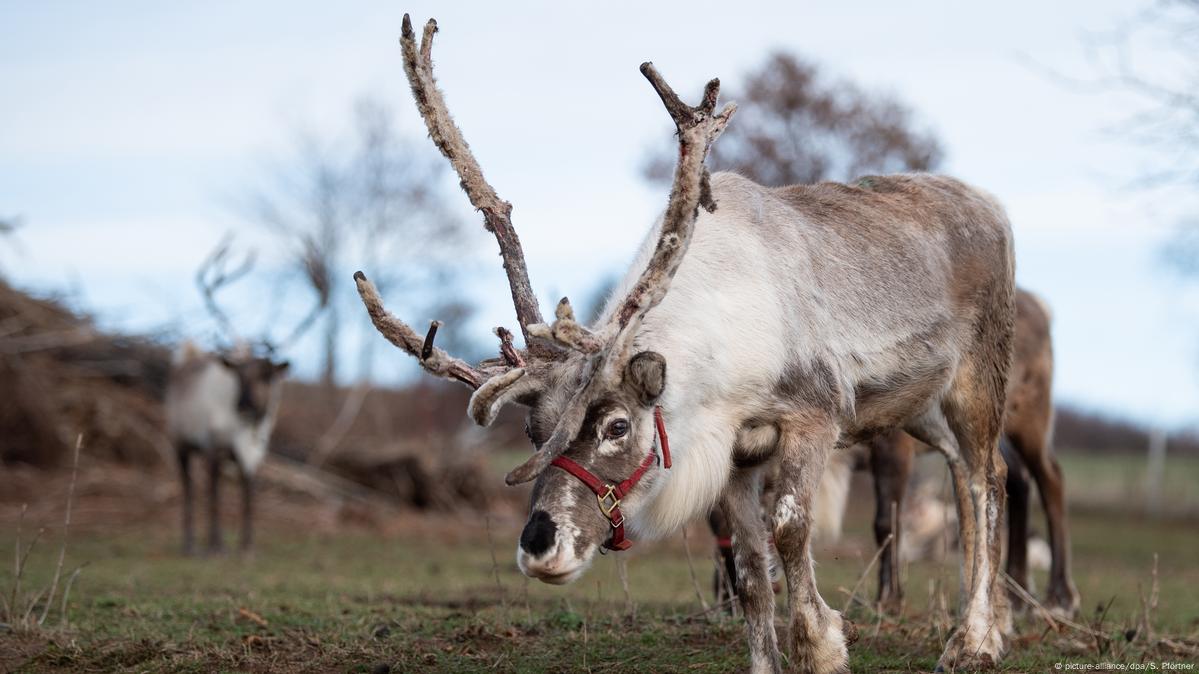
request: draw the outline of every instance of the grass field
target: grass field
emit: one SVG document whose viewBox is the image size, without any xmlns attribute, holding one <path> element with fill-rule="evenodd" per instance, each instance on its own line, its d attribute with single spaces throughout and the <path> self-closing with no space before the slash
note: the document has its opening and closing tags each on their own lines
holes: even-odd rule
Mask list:
<svg viewBox="0 0 1199 674">
<path fill-rule="evenodd" d="M 1073 451 L 1059 451 L 1058 457 L 1067 478 L 1067 497 L 1074 506 L 1099 509 L 1112 504 L 1124 504 L 1137 509 L 1145 508 L 1147 500 L 1147 458 L 1142 454 L 1091 454 Z M 1164 513 L 1185 514 L 1193 517 L 1199 515 L 1199 456 L 1172 454 L 1167 457 L 1161 483 L 1157 492 L 1159 506 Z"/>
<path fill-rule="evenodd" d="M 165 516 L 146 526 L 75 531 L 66 565 L 89 562 L 74 589 L 68 610 L 69 624 L 60 627 L 57 609 L 41 631 L 0 633 L 0 670 L 27 671 L 530 671 L 741 671 L 748 665 L 740 621 L 717 612 L 703 613 L 692 582 L 682 538 L 640 547 L 626 558 L 630 597 L 625 596 L 614 555 L 601 558 L 581 581 L 564 588 L 527 582 L 515 568 L 512 553 L 521 522 L 511 518 L 489 526 L 475 518 L 409 519 L 389 528 L 387 535 L 360 530 L 326 534 L 268 522 L 254 558 L 185 559 L 176 554 L 175 532 Z M 1096 605 L 1110 605 L 1100 630 L 1112 638 L 1099 653 L 1094 638 L 1048 632 L 1037 618 L 1024 618 L 1003 669 L 1010 671 L 1047 671 L 1057 662 L 1195 661 L 1159 647 L 1146 655 L 1143 634 L 1127 643 L 1125 632 L 1135 626 L 1150 582 L 1153 554 L 1159 554 L 1160 605 L 1154 620 L 1156 630 L 1191 648 L 1199 625 L 1199 541 L 1194 522 L 1165 523 L 1080 515 L 1073 522 L 1076 577 L 1085 602 L 1081 622 L 1096 622 Z M 880 620 L 870 609 L 856 605 L 849 609 L 863 636 L 851 649 L 853 671 L 928 671 L 935 663 L 946 626 L 929 607 L 931 596 L 953 606 L 957 572 L 951 564 L 920 564 L 907 569 L 908 609 L 902 620 Z M 845 542 L 818 552 L 820 583 L 829 603 L 840 609 L 874 551 L 867 540 L 865 511 L 860 504 L 853 509 Z M 711 537 L 693 528 L 689 545 L 704 598 L 710 601 Z M 44 586 L 53 570 L 56 548 L 52 531 L 30 560 L 24 586 Z M 14 531 L 5 524 L 0 559 L 12 559 Z M 0 572 L 0 589 L 11 589 L 12 570 Z M 873 578 L 867 578 L 858 594 L 873 592 Z"/>
</svg>

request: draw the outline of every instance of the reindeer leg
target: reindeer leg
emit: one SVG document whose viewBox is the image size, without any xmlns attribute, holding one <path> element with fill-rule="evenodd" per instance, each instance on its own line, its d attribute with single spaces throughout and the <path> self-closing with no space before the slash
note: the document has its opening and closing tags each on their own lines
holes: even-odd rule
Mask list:
<svg viewBox="0 0 1199 674">
<path fill-rule="evenodd" d="M 209 532 L 207 550 L 208 554 L 218 554 L 224 551 L 220 525 L 219 488 L 223 450 L 214 450 L 209 453 L 208 459 L 209 485 Z"/>
<path fill-rule="evenodd" d="M 1036 483 L 1045 512 L 1052 555 L 1046 605 L 1067 616 L 1074 616 L 1080 604 L 1080 596 L 1071 577 L 1070 566 L 1070 543 L 1064 494 L 1064 482 L 1060 466 L 1053 456 L 1047 443 L 1028 443 L 1026 437 L 1019 447 Z"/>
<path fill-rule="evenodd" d="M 241 462 L 237 462 L 242 494 L 242 522 L 240 548 L 243 553 L 251 552 L 253 545 L 253 505 L 255 486 L 253 474 L 243 466 Z"/>
<path fill-rule="evenodd" d="M 712 532 L 717 541 L 716 549 L 718 562 L 713 574 L 713 583 L 715 599 L 718 605 L 728 603 L 737 593 L 735 587 L 736 569 L 734 553 L 731 543 L 732 533 L 727 521 L 719 508 L 714 508 L 709 514 L 709 525 Z M 732 606 L 730 602 L 724 611 L 732 613 Z"/>
<path fill-rule="evenodd" d="M 186 557 L 195 554 L 194 533 L 194 494 L 190 468 L 191 464 L 192 447 L 183 443 L 179 443 L 176 448 L 176 452 L 182 489 L 182 552 Z"/>
<path fill-rule="evenodd" d="M 1001 452 L 1007 467 L 1006 487 L 1008 500 L 1008 516 L 1007 573 L 1019 586 L 1029 591 L 1031 586 L 1027 558 L 1028 536 L 1029 500 L 1030 488 L 1028 477 L 1022 461 L 1006 439 L 1001 439 Z M 1022 600 L 1013 592 L 1008 595 L 1014 607 L 1024 608 Z"/>
<path fill-rule="evenodd" d="M 868 443 L 871 469 L 874 481 L 876 509 L 874 523 L 874 532 L 877 544 L 883 548 L 879 558 L 879 575 L 878 600 L 885 612 L 895 614 L 900 612 L 902 604 L 902 587 L 899 576 L 898 559 L 900 532 L 899 518 L 915 454 L 915 446 L 912 437 L 897 431 L 886 435 L 876 437 Z"/>
<path fill-rule="evenodd" d="M 736 572 L 736 591 L 744 613 L 751 657 L 751 673 L 781 672 L 780 657 L 774 625 L 774 595 L 770 580 L 767 547 L 767 533 L 761 514 L 759 469 L 741 468 L 734 473 L 719 502 L 719 508 L 732 533 Z"/>
<path fill-rule="evenodd" d="M 782 560 L 787 581 L 790 622 L 789 651 L 798 671 L 818 673 L 848 672 L 848 642 L 857 636 L 852 625 L 828 605 L 820 595 L 816 584 L 810 547 L 812 521 L 811 506 L 823 476 L 827 456 L 832 450 L 841 430 L 826 414 L 795 414 L 780 424 L 780 465 L 776 487 L 778 495 L 772 518 L 776 546 Z"/>
<path fill-rule="evenodd" d="M 957 456 L 951 456 L 950 465 L 954 477 L 963 542 L 963 602 L 959 625 L 951 637 L 938 663 L 938 670 L 986 668 L 997 664 L 1003 650 L 1003 635 L 1011 630 L 1011 618 L 1006 593 L 999 582 L 1002 551 L 1000 525 L 1005 503 L 1006 468 L 998 446 L 1003 420 L 1004 362 L 992 352 L 967 354 L 942 402 L 943 417 L 957 444 Z M 982 327 L 1000 328 L 999 323 Z"/>
</svg>

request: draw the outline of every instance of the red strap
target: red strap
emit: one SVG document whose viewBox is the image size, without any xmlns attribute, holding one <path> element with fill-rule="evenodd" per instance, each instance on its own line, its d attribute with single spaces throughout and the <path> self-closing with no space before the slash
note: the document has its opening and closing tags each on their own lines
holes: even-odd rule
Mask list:
<svg viewBox="0 0 1199 674">
<path fill-rule="evenodd" d="M 718 547 L 724 549 L 732 549 L 732 537 L 718 537 L 716 540 Z"/>
<path fill-rule="evenodd" d="M 558 456 L 550 464 L 563 469 L 583 482 L 597 495 L 601 495 L 605 493 L 607 488 L 604 483 L 591 473 L 581 466 L 569 458 L 564 456 Z"/>
<path fill-rule="evenodd" d="M 660 406 L 655 406 L 654 413 L 655 425 L 662 449 L 663 464 L 664 468 L 668 469 L 672 466 L 668 437 L 662 415 L 662 411 Z"/>
<path fill-rule="evenodd" d="M 581 481 L 596 494 L 601 512 L 609 521 L 614 530 L 610 539 L 603 546 L 613 550 L 627 550 L 633 543 L 625 538 L 624 517 L 620 509 L 621 500 L 631 491 L 655 462 L 657 457 L 652 447 L 650 452 L 633 474 L 615 486 L 609 485 L 572 459 L 561 455 L 552 460 L 551 465 L 561 468 Z M 664 468 L 671 468 L 671 462 L 668 441 L 660 407 L 655 407 L 654 417 L 658 437 L 662 448 Z"/>
</svg>

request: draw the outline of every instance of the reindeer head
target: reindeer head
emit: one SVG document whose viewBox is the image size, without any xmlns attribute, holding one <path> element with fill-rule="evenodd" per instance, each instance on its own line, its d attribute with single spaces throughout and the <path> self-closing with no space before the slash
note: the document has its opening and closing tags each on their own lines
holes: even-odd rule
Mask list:
<svg viewBox="0 0 1199 674">
<path fill-rule="evenodd" d="M 434 142 L 453 165 L 472 204 L 484 214 L 486 228 L 496 234 L 527 350 L 516 350 L 511 332 L 497 327 L 501 356 L 472 366 L 433 345 L 440 323 L 434 321 L 424 338 L 385 310 L 378 294 L 362 272 L 355 273 L 358 290 L 377 329 L 394 344 L 416 358 L 427 372 L 466 383 L 474 389 L 468 414 L 480 425 L 489 425 L 504 406 L 513 403 L 529 407 L 528 432 L 536 450 L 532 457 L 505 477 L 509 485 L 535 480 L 529 518 L 518 547 L 518 564 L 525 574 L 553 583 L 566 583 L 579 576 L 600 547 L 624 549 L 623 519 L 634 516 L 664 469 L 655 439 L 655 407 L 667 384 L 667 363 L 661 354 L 636 349 L 633 341 L 645 315 L 663 299 L 688 247 L 700 206 L 715 211 L 704 161 L 711 145 L 732 117 L 734 104 L 715 112 L 719 80 L 708 82 L 700 106 L 686 106 L 648 62 L 640 68 L 662 100 L 678 129 L 679 157 L 671 193 L 650 262 L 626 295 L 613 305 L 608 319 L 594 329 L 579 324 L 566 297 L 558 304 L 552 324 L 544 324 L 531 289 L 519 241 L 510 219 L 511 207 L 488 184 L 447 109 L 432 73 L 431 49 L 437 22 L 429 20 L 418 48 L 410 20 L 405 15 L 401 40 L 406 72 L 418 106 Z"/>
<path fill-rule="evenodd" d="M 282 382 L 290 366 L 289 361 L 275 361 L 270 357 L 238 353 L 232 354 L 222 352 L 219 356 L 222 363 L 238 378 L 238 394 L 237 413 L 255 422 L 262 420 L 269 413 L 272 402 L 279 399 L 279 392 Z"/>
</svg>

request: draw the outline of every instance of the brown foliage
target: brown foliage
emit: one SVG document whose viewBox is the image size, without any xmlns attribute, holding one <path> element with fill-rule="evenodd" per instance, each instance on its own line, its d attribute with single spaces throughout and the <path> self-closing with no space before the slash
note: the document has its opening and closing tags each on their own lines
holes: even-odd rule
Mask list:
<svg viewBox="0 0 1199 674">
<path fill-rule="evenodd" d="M 485 473 L 485 458 L 495 438 L 490 436 L 487 448 L 478 445 L 463 413 L 469 390 L 436 381 L 421 381 L 407 389 L 373 389 L 368 392 L 359 413 L 324 465 L 325 469 L 388 496 L 397 503 L 422 509 L 448 510 L 485 506 L 493 499 L 498 481 Z M 302 382 L 287 382 L 271 451 L 296 459 L 305 459 L 319 436 L 331 426 L 344 398 L 351 391 L 339 388 L 334 404 L 328 404 L 323 388 Z M 511 445 L 519 431 L 506 434 L 511 440 L 499 446 Z"/>
<path fill-rule="evenodd" d="M 173 454 L 163 432 L 163 397 L 170 357 L 169 348 L 150 339 L 97 331 L 87 317 L 76 314 L 57 301 L 34 298 L 0 281 L 0 461 L 47 468 L 62 467 L 76 433 L 85 434 L 89 464 L 110 460 L 160 474 L 173 468 Z M 369 392 L 362 409 L 330 458 L 326 469 L 397 505 L 446 510 L 487 505 L 499 481 L 486 479 L 483 453 L 464 432 L 466 391 L 431 381 L 403 391 L 379 389 Z M 335 389 L 331 396 L 321 387 L 292 381 L 287 385 L 271 451 L 302 460 L 333 423 L 350 389 Z M 519 439 L 519 423 L 505 422 L 507 445 Z"/>
<path fill-rule="evenodd" d="M 867 173 L 934 170 L 944 156 L 940 143 L 930 132 L 915 129 L 911 110 L 893 98 L 864 91 L 845 81 L 829 81 L 816 65 L 788 52 L 776 52 L 758 69 L 748 74 L 740 88 L 731 88 L 727 98 L 740 106 L 736 120 L 712 149 L 710 163 L 714 170 L 732 170 L 766 186 L 815 183 L 824 180 L 849 180 Z M 643 167 L 646 178 L 658 182 L 669 181 L 674 164 L 674 147 L 663 145 L 661 150 L 656 150 Z"/>
<path fill-rule="evenodd" d="M 160 401 L 168 360 L 168 350 L 150 340 L 101 334 L 87 318 L 71 311 L 55 300 L 34 298 L 0 282 L 0 460 L 44 466 L 56 465 L 65 455 L 71 439 L 81 431 L 88 439 L 88 453 L 131 461 L 155 463 L 164 447 Z"/>
</svg>

